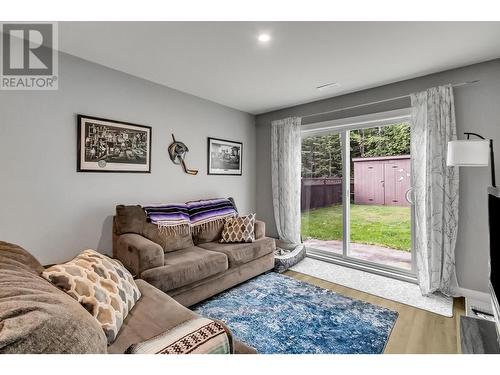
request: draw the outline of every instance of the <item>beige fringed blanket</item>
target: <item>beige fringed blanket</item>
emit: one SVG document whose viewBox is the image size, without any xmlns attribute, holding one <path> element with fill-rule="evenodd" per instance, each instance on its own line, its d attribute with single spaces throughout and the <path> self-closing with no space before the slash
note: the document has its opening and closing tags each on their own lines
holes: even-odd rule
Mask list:
<svg viewBox="0 0 500 375">
<path fill-rule="evenodd" d="M 128 354 L 230 354 L 233 352 L 231 339 L 224 325 L 217 321 L 201 317 L 186 322 L 177 326 L 171 330 L 143 342 L 132 345 L 126 352 Z"/>
</svg>

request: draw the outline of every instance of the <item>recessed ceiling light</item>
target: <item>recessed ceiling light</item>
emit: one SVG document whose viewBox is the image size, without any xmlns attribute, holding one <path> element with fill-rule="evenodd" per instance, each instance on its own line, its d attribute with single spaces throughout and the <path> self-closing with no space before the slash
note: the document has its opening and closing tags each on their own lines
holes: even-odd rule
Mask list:
<svg viewBox="0 0 500 375">
<path fill-rule="evenodd" d="M 267 34 L 263 33 L 258 36 L 258 40 L 261 42 L 269 42 L 271 38 L 269 34 Z"/>
<path fill-rule="evenodd" d="M 324 84 L 316 87 L 317 90 L 322 91 L 334 88 L 340 86 L 340 84 L 336 82 L 332 82 L 330 83 Z"/>
</svg>

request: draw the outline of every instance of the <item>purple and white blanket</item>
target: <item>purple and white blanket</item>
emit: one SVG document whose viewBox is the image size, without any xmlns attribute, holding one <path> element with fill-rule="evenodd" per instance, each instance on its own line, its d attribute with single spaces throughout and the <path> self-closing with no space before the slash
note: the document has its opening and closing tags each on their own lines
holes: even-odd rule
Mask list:
<svg viewBox="0 0 500 375">
<path fill-rule="evenodd" d="M 224 198 L 215 199 L 192 201 L 186 203 L 178 204 L 149 205 L 143 207 L 146 213 L 148 221 L 157 225 L 160 229 L 164 229 L 178 233 L 184 233 L 191 230 L 195 233 L 230 217 L 237 216 L 237 212 L 231 200 Z"/>
<path fill-rule="evenodd" d="M 164 229 L 178 233 L 189 233 L 190 229 L 190 220 L 188 206 L 184 203 L 176 203 L 172 204 L 167 204 L 143 206 L 147 216 L 148 221 L 157 225 L 160 229 Z"/>
<path fill-rule="evenodd" d="M 219 223 L 229 217 L 237 216 L 237 212 L 232 202 L 226 198 L 192 201 L 186 203 L 189 211 L 190 223 L 193 232 L 198 232 L 213 224 Z"/>
</svg>

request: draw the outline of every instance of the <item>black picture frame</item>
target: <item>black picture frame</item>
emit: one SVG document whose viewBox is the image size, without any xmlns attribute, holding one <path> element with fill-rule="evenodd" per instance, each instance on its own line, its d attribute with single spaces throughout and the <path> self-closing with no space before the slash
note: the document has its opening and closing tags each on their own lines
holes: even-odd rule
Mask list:
<svg viewBox="0 0 500 375">
<path fill-rule="evenodd" d="M 218 138 L 208 137 L 207 140 L 207 175 L 219 175 L 240 176 L 242 175 L 243 147 L 243 143 L 241 142 Z M 224 150 L 222 156 L 220 151 L 214 149 L 217 147 Z M 235 168 L 236 160 L 237 162 L 237 167 Z"/>
<path fill-rule="evenodd" d="M 128 122 L 108 119 L 99 117 L 77 114 L 77 172 L 116 173 L 151 173 L 152 129 L 150 126 L 136 124 Z M 126 150 L 114 150 L 113 144 L 118 141 L 125 143 L 129 148 Z M 131 134 L 139 138 L 135 146 L 129 145 L 127 137 Z M 101 135 L 107 133 L 102 129 L 108 127 L 108 141 L 99 138 L 98 132 L 101 131 Z M 91 146 L 91 142 L 96 142 L 99 141 L 100 149 L 96 151 L 98 145 Z M 95 132 L 93 139 L 89 135 L 91 126 Z M 96 152 L 105 152 L 107 153 L 99 156 L 94 156 Z M 131 161 L 130 163 L 123 161 L 124 156 Z M 114 134 L 122 128 L 124 133 Z M 110 150 L 116 154 L 109 155 Z M 130 150 L 131 146 L 136 148 Z M 123 139 L 126 134 L 127 138 Z M 145 153 L 144 157 L 140 156 Z"/>
</svg>

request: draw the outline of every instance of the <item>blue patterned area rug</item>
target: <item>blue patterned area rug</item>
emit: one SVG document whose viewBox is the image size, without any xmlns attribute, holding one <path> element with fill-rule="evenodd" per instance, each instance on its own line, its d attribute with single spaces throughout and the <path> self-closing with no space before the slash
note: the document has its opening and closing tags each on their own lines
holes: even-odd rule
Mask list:
<svg viewBox="0 0 500 375">
<path fill-rule="evenodd" d="M 238 339 L 257 349 L 260 354 L 354 354 L 358 353 L 371 354 L 382 353 L 398 315 L 397 312 L 344 296 L 283 275 L 271 272 L 257 277 L 196 305 L 192 309 L 199 314 L 224 321 Z"/>
</svg>

